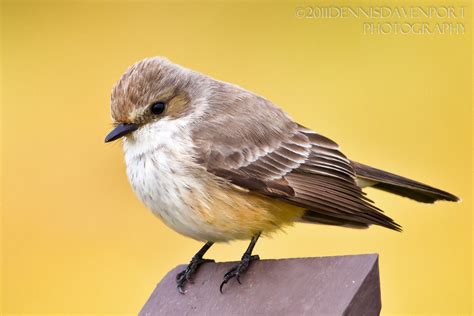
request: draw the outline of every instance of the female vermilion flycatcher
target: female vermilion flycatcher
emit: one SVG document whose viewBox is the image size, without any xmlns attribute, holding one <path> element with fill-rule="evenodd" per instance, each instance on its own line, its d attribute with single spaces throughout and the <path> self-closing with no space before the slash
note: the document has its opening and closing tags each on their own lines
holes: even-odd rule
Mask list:
<svg viewBox="0 0 474 316">
<path fill-rule="evenodd" d="M 233 276 L 238 278 L 258 256 L 252 256 L 252 250 L 260 234 L 277 230 L 296 221 L 360 228 L 375 224 L 399 231 L 401 227 L 378 209 L 362 192 L 361 187 L 370 186 L 426 203 L 440 200 L 459 201 L 454 195 L 418 182 L 352 161 L 340 152 L 337 143 L 294 122 L 286 113 L 269 101 L 235 85 L 216 80 L 172 63 L 164 58 L 156 57 L 142 60 L 129 68 L 114 87 L 111 99 L 111 111 L 115 127 L 106 138 L 106 143 L 122 137 L 129 181 L 140 200 L 170 227 L 181 234 L 207 243 L 194 257 L 186 269 L 177 275 L 177 287 L 184 294 L 184 286 L 202 262 L 204 253 L 216 242 L 238 239 L 252 239 L 240 263 L 225 275 L 220 290 Z"/>
</svg>

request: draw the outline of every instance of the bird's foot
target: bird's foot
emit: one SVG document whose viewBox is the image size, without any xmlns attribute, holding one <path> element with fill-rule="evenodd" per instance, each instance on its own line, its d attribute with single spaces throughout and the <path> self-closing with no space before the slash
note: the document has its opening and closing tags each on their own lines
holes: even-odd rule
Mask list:
<svg viewBox="0 0 474 316">
<path fill-rule="evenodd" d="M 202 263 L 209 262 L 214 262 L 214 260 L 210 259 L 206 259 L 199 257 L 194 256 L 191 261 L 186 268 L 186 269 L 177 274 L 176 279 L 178 291 L 182 294 L 185 294 L 186 292 L 184 289 L 186 283 L 188 282 L 192 284 L 193 283 L 192 278 L 198 268 Z"/>
<path fill-rule="evenodd" d="M 220 292 L 223 293 L 223 286 L 227 283 L 233 278 L 236 278 L 237 282 L 241 285 L 240 276 L 243 275 L 248 268 L 251 262 L 251 261 L 258 260 L 260 259 L 258 255 L 256 255 L 244 254 L 239 264 L 235 266 L 224 275 L 224 279 L 220 286 Z"/>
</svg>

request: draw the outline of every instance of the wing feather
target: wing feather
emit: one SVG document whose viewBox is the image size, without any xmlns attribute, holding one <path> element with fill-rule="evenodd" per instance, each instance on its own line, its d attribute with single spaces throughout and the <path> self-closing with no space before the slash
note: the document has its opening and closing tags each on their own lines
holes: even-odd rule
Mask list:
<svg viewBox="0 0 474 316">
<path fill-rule="evenodd" d="M 356 183 L 356 175 L 350 161 L 340 152 L 337 143 L 313 131 L 295 123 L 283 112 L 268 101 L 236 87 L 232 87 L 240 97 L 232 100 L 215 99 L 208 105 L 213 108 L 212 115 L 204 115 L 201 122 L 194 124 L 193 137 L 198 153 L 197 160 L 205 166 L 208 171 L 250 191 L 274 197 L 309 210 L 303 218 L 342 225 L 345 223 L 360 227 L 375 224 L 397 230 L 401 227 L 371 203 Z"/>
</svg>

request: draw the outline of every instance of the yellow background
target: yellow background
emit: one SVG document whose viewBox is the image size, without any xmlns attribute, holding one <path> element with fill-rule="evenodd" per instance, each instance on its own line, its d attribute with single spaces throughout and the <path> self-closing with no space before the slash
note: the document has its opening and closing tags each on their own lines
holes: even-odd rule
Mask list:
<svg viewBox="0 0 474 316">
<path fill-rule="evenodd" d="M 299 19 L 295 17 L 296 3 L 200 2 L 175 4 L 152 2 L 41 2 L 3 1 L 2 6 L 2 258 L 2 309 L 4 313 L 136 313 L 164 274 L 178 264 L 188 261 L 201 245 L 168 229 L 136 199 L 127 182 L 120 143 L 104 144 L 103 139 L 110 128 L 109 97 L 112 86 L 130 64 L 147 56 L 163 55 L 175 62 L 226 81 L 232 82 L 265 96 L 283 107 L 296 120 L 337 141 L 347 155 L 356 160 L 408 176 L 455 193 L 463 198 L 463 202 L 426 205 L 369 189 L 369 197 L 405 227 L 403 234 L 376 227 L 364 231 L 302 224 L 257 243 L 256 252 L 264 258 L 276 258 L 370 253 L 379 252 L 384 314 L 470 314 L 472 306 L 472 194 L 471 33 L 470 2 L 456 4 L 466 6 L 466 35 L 363 35 L 361 19 Z M 208 255 L 218 260 L 239 260 L 247 242 L 216 245 Z M 385 4 L 410 5 L 408 1 Z"/>
</svg>

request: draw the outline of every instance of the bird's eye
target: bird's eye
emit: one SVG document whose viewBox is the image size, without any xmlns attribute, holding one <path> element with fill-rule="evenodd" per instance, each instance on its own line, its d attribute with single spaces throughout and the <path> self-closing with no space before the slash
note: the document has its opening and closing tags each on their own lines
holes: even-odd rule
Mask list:
<svg viewBox="0 0 474 316">
<path fill-rule="evenodd" d="M 165 109 L 165 103 L 163 102 L 157 102 L 153 104 L 152 104 L 150 109 L 153 114 L 156 115 L 162 114 Z"/>
</svg>

